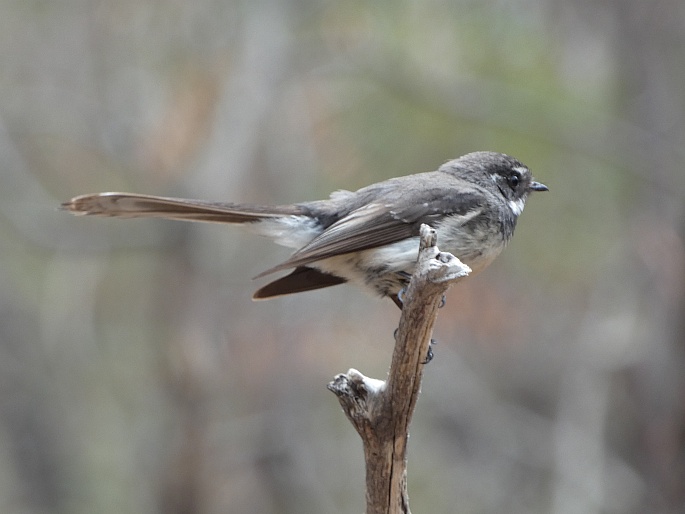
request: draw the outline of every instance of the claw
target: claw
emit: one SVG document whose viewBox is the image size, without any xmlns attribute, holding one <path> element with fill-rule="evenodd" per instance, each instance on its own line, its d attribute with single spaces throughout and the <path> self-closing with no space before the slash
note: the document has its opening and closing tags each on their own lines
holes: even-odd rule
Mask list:
<svg viewBox="0 0 685 514">
<path fill-rule="evenodd" d="M 438 344 L 437 340 L 433 339 L 432 338 L 429 344 L 428 349 L 425 360 L 420 363 L 424 365 L 425 365 L 432 361 L 433 357 L 434 357 L 433 346 Z"/>
</svg>

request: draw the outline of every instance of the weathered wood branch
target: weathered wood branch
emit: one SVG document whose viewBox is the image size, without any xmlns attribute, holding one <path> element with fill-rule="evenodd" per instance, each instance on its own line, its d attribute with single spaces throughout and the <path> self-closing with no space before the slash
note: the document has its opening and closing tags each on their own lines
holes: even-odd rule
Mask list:
<svg viewBox="0 0 685 514">
<path fill-rule="evenodd" d="M 406 480 L 406 450 L 409 433 L 409 427 L 420 390 L 423 370 L 440 304 L 449 286 L 468 275 L 471 270 L 454 256 L 438 251 L 435 231 L 424 224 L 421 228 L 421 242 L 416 270 L 403 297 L 404 302 L 389 373 L 386 381 L 369 378 L 354 369 L 336 376 L 327 387 L 337 395 L 346 415 L 362 438 L 366 467 L 366 514 L 409 514 Z"/>
</svg>

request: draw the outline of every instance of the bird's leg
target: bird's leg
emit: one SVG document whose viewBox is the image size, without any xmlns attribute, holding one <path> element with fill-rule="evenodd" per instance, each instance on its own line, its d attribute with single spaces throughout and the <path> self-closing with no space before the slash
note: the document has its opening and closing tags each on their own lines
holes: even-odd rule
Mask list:
<svg viewBox="0 0 685 514">
<path fill-rule="evenodd" d="M 441 300 L 438 306 L 439 309 L 443 308 L 445 306 L 446 302 L 446 296 L 444 295 L 442 295 Z"/>
<path fill-rule="evenodd" d="M 397 292 L 397 298 L 401 305 L 405 304 L 404 303 L 404 298 L 406 294 L 408 288 L 404 287 Z"/>
<path fill-rule="evenodd" d="M 389 295 L 395 304 L 401 309 L 403 308 L 404 298 L 412 276 L 411 274 L 405 271 L 399 271 L 394 274 L 398 277 L 399 283 L 404 286 L 394 295 Z"/>
</svg>

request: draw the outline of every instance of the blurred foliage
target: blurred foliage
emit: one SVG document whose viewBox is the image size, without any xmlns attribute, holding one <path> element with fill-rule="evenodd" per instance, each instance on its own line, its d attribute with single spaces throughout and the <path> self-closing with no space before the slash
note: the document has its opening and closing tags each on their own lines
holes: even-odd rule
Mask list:
<svg viewBox="0 0 685 514">
<path fill-rule="evenodd" d="M 386 372 L 398 313 L 394 307 L 346 286 L 262 303 L 250 303 L 253 276 L 287 256 L 287 251 L 228 228 L 161 221 L 76 219 L 55 210 L 60 202 L 82 192 L 121 190 L 222 200 L 281 203 L 325 197 L 333 189 L 354 189 L 384 178 L 434 169 L 447 160 L 480 148 L 507 152 L 527 163 L 552 192 L 530 199 L 509 250 L 485 273 L 454 288 L 439 319 L 437 355 L 428 370 L 412 433 L 408 486 L 416 512 L 601 513 L 681 513 L 685 507 L 685 233 L 683 153 L 685 143 L 685 8 L 681 0 L 565 0 L 338 2 L 308 0 L 182 1 L 0 1 L 0 256 L 0 511 L 32 513 L 153 512 L 176 513 L 360 512 L 363 508 L 363 458 L 360 442 L 324 385 L 337 373 L 353 366 L 381 379 Z"/>
</svg>

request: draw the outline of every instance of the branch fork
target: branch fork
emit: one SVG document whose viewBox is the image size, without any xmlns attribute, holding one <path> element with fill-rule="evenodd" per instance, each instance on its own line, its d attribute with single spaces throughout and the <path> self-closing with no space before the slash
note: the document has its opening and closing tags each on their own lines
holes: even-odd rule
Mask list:
<svg viewBox="0 0 685 514">
<path fill-rule="evenodd" d="M 392 514 L 409 513 L 406 479 L 406 449 L 409 433 L 409 427 L 420 389 L 424 365 L 439 307 L 448 287 L 466 277 L 472 270 L 451 254 L 440 252 L 436 245 L 437 235 L 435 230 L 426 225 L 421 225 L 419 254 L 416 268 L 403 299 L 403 306 L 388 378 L 384 381 L 367 377 L 355 369 L 350 369 L 347 373 L 337 375 L 328 387 L 337 397 L 346 415 L 362 438 L 366 464 L 366 514 Z"/>
</svg>

